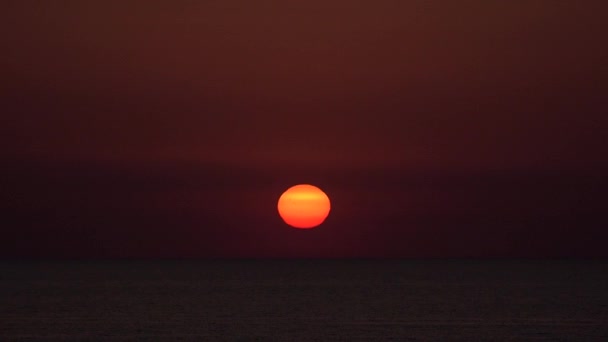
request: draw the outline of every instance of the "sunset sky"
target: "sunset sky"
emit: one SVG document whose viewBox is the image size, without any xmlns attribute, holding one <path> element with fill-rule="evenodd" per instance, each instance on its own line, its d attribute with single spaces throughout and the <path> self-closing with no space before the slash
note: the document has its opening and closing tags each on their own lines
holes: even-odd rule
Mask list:
<svg viewBox="0 0 608 342">
<path fill-rule="evenodd" d="M 608 199 L 608 4 L 604 1 L 297 1 L 5 1 L 0 7 L 0 157 L 0 258 L 225 257 L 608 257 Z M 277 214 L 276 203 L 283 190 L 299 182 L 317 185 L 330 196 L 333 208 L 325 224 L 305 231 L 288 228 Z"/>
</svg>

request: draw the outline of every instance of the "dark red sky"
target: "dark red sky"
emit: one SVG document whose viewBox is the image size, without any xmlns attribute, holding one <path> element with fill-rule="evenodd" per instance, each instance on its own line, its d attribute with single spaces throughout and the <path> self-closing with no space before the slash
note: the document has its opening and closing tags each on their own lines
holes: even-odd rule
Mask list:
<svg viewBox="0 0 608 342">
<path fill-rule="evenodd" d="M 426 2 L 400 1 L 255 1 L 37 2 L 5 1 L 0 9 L 0 95 L 1 215 L 0 257 L 225 257 L 464 256 L 606 256 L 608 146 L 608 31 L 606 2 L 502 1 Z M 328 192 L 334 208 L 326 224 L 312 232 L 289 229 L 280 221 L 274 206 L 282 190 L 301 181 L 316 184 Z"/>
</svg>

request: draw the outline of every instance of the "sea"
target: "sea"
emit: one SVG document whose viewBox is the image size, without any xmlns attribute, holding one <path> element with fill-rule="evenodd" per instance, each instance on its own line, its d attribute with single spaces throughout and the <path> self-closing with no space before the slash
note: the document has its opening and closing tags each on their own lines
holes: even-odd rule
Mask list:
<svg viewBox="0 0 608 342">
<path fill-rule="evenodd" d="M 608 341 L 608 260 L 473 260 L 247 259 L 213 260 L 62 260 L 0 261 L 0 341 Z"/>
</svg>

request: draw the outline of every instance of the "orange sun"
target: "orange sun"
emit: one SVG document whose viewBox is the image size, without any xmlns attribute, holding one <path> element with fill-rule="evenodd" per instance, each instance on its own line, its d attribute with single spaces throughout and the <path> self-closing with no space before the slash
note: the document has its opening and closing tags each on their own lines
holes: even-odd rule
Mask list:
<svg viewBox="0 0 608 342">
<path fill-rule="evenodd" d="M 320 189 L 312 185 L 305 184 L 301 184 L 290 187 L 280 197 L 278 203 L 278 210 L 281 217 L 287 224 L 293 227 L 302 229 L 313 228 L 324 222 L 328 215 L 330 210 L 330 201 L 327 195 Z"/>
</svg>

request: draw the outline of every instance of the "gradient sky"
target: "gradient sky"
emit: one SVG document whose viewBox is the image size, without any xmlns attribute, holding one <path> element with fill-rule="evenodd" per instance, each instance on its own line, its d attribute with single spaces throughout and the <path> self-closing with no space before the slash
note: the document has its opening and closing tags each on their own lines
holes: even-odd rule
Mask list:
<svg viewBox="0 0 608 342">
<path fill-rule="evenodd" d="M 605 1 L 470 1 L 448 2 L 406 1 L 314 1 L 77 1 L 54 3 L 39 1 L 5 1 L 0 7 L 0 111 L 0 156 L 4 159 L 0 180 L 0 257 L 513 257 L 607 256 L 608 130 L 608 6 Z M 287 228 L 276 214 L 276 202 L 282 191 L 295 183 L 313 183 L 326 191 L 332 200 L 332 212 L 324 226 L 308 232 Z"/>
</svg>

